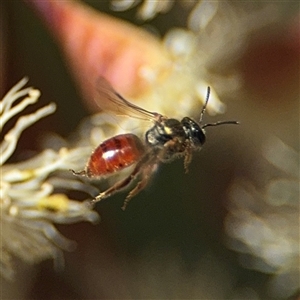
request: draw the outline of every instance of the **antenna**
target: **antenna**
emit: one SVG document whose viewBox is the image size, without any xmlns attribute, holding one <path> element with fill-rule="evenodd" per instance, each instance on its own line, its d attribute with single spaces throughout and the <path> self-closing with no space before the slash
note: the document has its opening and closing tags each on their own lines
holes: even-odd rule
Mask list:
<svg viewBox="0 0 300 300">
<path fill-rule="evenodd" d="M 241 124 L 237 121 L 219 121 L 215 123 L 211 123 L 205 124 L 200 128 L 203 128 L 211 126 L 216 126 L 226 124 L 234 124 L 236 125 Z"/>
<path fill-rule="evenodd" d="M 207 91 L 205 102 L 202 109 L 200 116 L 199 124 L 200 123 L 201 125 L 203 117 L 203 116 L 206 110 L 206 107 L 208 103 L 210 94 L 210 86 L 208 86 Z"/>
<path fill-rule="evenodd" d="M 227 124 L 234 124 L 236 125 L 241 124 L 237 121 L 217 121 L 219 122 L 205 124 L 202 126 L 200 127 L 203 128 L 211 126 L 215 126 Z M 210 93 L 210 88 L 208 85 L 207 92 L 205 102 L 202 109 L 200 116 L 200 122 L 199 120 L 200 125 L 201 125 L 204 113 L 205 113 L 207 104 L 208 104 Z"/>
</svg>

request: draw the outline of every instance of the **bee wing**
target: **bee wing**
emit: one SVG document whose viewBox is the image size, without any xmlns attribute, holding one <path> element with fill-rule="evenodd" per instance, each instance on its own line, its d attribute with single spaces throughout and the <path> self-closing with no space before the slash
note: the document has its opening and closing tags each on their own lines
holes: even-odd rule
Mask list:
<svg viewBox="0 0 300 300">
<path fill-rule="evenodd" d="M 96 101 L 99 107 L 106 111 L 112 112 L 118 115 L 124 115 L 144 120 L 153 121 L 158 121 L 163 117 L 159 113 L 151 112 L 136 105 L 128 101 L 119 94 L 114 89 L 108 81 L 104 78 L 100 77 L 97 82 L 96 88 L 97 92 Z"/>
</svg>

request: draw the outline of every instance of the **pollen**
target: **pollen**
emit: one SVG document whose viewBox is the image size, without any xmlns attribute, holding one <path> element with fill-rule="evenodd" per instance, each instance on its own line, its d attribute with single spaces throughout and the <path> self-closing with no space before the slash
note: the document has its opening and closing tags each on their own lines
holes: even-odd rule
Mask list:
<svg viewBox="0 0 300 300">
<path fill-rule="evenodd" d="M 45 197 L 39 200 L 37 207 L 42 210 L 47 210 L 56 212 L 60 211 L 61 212 L 65 212 L 68 208 L 68 202 L 69 200 L 67 196 L 63 194 L 54 194 L 47 197 Z"/>
</svg>

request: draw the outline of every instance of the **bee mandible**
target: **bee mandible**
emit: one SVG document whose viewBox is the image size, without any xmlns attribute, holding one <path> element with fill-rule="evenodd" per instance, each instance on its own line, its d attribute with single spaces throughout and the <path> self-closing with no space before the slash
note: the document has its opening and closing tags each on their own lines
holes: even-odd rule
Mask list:
<svg viewBox="0 0 300 300">
<path fill-rule="evenodd" d="M 185 117 L 180 121 L 176 119 L 167 117 L 156 112 L 151 112 L 136 105 L 126 100 L 118 93 L 113 88 L 104 78 L 101 78 L 98 88 L 98 93 L 100 97 L 105 97 L 105 101 L 109 101 L 110 109 L 117 113 L 148 120 L 154 124 L 145 134 L 145 138 L 143 142 L 137 135 L 130 133 L 117 135 L 106 140 L 99 145 L 92 153 L 83 171 L 76 172 L 72 170 L 73 174 L 83 176 L 94 179 L 99 179 L 111 175 L 132 165 L 135 166 L 129 175 L 123 179 L 117 182 L 106 190 L 100 193 L 92 201 L 93 204 L 114 194 L 127 187 L 138 178 L 138 180 L 125 199 L 122 209 L 125 210 L 127 205 L 131 199 L 147 186 L 151 178 L 157 169 L 159 164 L 171 161 L 180 157 L 184 157 L 184 166 L 186 173 L 191 162 L 193 151 L 200 150 L 206 139 L 204 128 L 211 126 L 216 126 L 226 124 L 240 124 L 236 121 L 221 121 L 214 123 L 202 124 L 203 117 L 209 100 L 210 90 L 208 86 L 206 99 L 200 114 L 199 123 L 189 117 Z"/>
</svg>

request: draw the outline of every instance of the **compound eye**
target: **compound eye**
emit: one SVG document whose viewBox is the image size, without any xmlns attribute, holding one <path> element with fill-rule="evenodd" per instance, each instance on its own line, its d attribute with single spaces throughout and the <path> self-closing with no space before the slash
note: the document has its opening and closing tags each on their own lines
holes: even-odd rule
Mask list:
<svg viewBox="0 0 300 300">
<path fill-rule="evenodd" d="M 187 117 L 185 117 L 182 121 L 182 123 L 185 129 L 187 135 L 190 140 L 191 140 L 195 147 L 198 147 L 204 144 L 206 139 L 205 134 L 203 130 L 198 123 L 191 119 Z"/>
<path fill-rule="evenodd" d="M 200 144 L 201 146 L 205 143 L 206 137 L 204 132 L 200 127 L 199 130 L 198 130 L 196 135 L 195 138 Z"/>
</svg>

